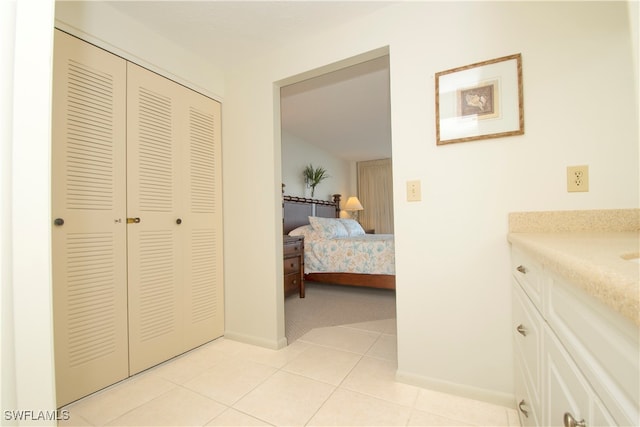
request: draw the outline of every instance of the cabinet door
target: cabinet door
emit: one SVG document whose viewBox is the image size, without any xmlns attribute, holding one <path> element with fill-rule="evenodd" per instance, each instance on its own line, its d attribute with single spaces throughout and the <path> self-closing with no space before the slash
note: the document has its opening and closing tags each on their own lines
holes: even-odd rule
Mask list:
<svg viewBox="0 0 640 427">
<path fill-rule="evenodd" d="M 612 426 L 617 424 L 613 419 L 562 345 L 550 329 L 545 328 L 546 370 L 546 395 L 545 399 L 547 411 L 545 425 L 554 426 L 564 426 L 564 419 L 567 413 L 578 422 L 583 421 L 586 426 Z"/>
<path fill-rule="evenodd" d="M 126 188 L 125 178 L 126 150 L 125 126 L 126 64 L 124 60 L 57 30 L 54 55 L 52 133 L 52 212 L 59 225 L 52 225 L 52 256 L 56 387 L 57 405 L 61 406 L 127 377 L 128 372 L 126 246 L 125 204 Z"/>
<path fill-rule="evenodd" d="M 179 134 L 180 120 L 176 106 L 181 95 L 182 87 L 171 81 L 133 64 L 128 63 L 127 103 L 127 154 L 127 216 L 137 222 L 128 223 L 128 274 L 130 373 L 134 374 L 170 358 L 182 352 L 183 316 L 182 291 L 182 240 L 176 219 L 180 217 L 181 193 L 180 171 L 181 155 Z"/>
<path fill-rule="evenodd" d="M 184 322 L 184 343 L 186 351 L 222 335 L 224 331 L 224 312 L 222 242 L 221 139 L 221 109 L 219 103 L 183 87 L 183 93 L 179 110 L 182 117 L 181 141 L 182 201 L 178 226 L 181 232 L 182 246 Z"/>
<path fill-rule="evenodd" d="M 586 384 L 581 375 L 559 343 L 555 338 L 552 331 L 545 330 L 546 365 L 546 394 L 545 398 L 547 411 L 545 425 L 552 426 L 562 426 L 565 412 L 571 414 L 577 421 L 588 420 L 589 410 L 589 395 Z"/>
<path fill-rule="evenodd" d="M 554 275 L 547 290 L 546 296 L 548 309 L 547 322 L 583 374 L 610 412 L 621 425 L 639 425 L 640 379 L 639 337 L 638 328 L 631 320 L 621 316 L 592 296 L 584 292 L 580 287 Z"/>
</svg>

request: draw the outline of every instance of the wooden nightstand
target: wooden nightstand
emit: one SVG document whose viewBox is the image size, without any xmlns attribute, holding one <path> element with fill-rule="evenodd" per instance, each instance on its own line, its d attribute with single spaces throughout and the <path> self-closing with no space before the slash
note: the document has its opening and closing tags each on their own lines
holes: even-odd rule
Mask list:
<svg viewBox="0 0 640 427">
<path fill-rule="evenodd" d="M 285 297 L 297 292 L 300 298 L 305 298 L 304 275 L 304 237 L 300 236 L 289 236 L 285 235 L 283 238 L 283 251 L 284 273 L 284 293 Z"/>
</svg>

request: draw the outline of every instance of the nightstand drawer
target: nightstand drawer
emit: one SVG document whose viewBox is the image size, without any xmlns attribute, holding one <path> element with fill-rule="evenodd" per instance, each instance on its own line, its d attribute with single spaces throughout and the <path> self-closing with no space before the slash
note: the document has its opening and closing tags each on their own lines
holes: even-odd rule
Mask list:
<svg viewBox="0 0 640 427">
<path fill-rule="evenodd" d="M 291 257 L 293 258 L 288 258 L 284 259 L 284 273 L 285 275 L 293 273 L 299 273 L 300 271 L 301 265 L 300 258 L 298 257 Z"/>
<path fill-rule="evenodd" d="M 297 242 L 288 243 L 284 245 L 283 249 L 284 257 L 292 256 L 296 256 L 302 253 L 302 242 L 300 241 L 295 241 Z"/>
<path fill-rule="evenodd" d="M 300 291 L 301 281 L 302 280 L 300 274 L 296 272 L 292 274 L 288 274 L 284 276 L 284 289 L 285 295 L 298 292 Z"/>
<path fill-rule="evenodd" d="M 300 298 L 304 298 L 305 294 L 304 283 L 304 238 L 301 236 L 289 236 L 285 235 L 283 238 L 283 262 L 284 284 L 284 293 L 285 297 L 294 293 L 299 293 Z"/>
</svg>

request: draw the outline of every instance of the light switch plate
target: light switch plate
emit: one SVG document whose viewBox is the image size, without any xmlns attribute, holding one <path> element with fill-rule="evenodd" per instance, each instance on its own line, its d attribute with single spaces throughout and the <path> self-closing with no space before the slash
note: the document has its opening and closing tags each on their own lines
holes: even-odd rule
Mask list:
<svg viewBox="0 0 640 427">
<path fill-rule="evenodd" d="M 421 182 L 418 180 L 415 180 L 411 181 L 407 181 L 407 201 L 421 201 Z"/>
</svg>

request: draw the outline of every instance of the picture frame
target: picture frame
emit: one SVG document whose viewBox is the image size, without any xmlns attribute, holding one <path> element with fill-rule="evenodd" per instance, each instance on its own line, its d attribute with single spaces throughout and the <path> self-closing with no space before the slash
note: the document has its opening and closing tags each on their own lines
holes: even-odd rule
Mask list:
<svg viewBox="0 0 640 427">
<path fill-rule="evenodd" d="M 521 54 L 515 54 L 435 73 L 436 113 L 436 144 L 441 145 L 524 134 L 524 121 L 522 67 Z"/>
</svg>

